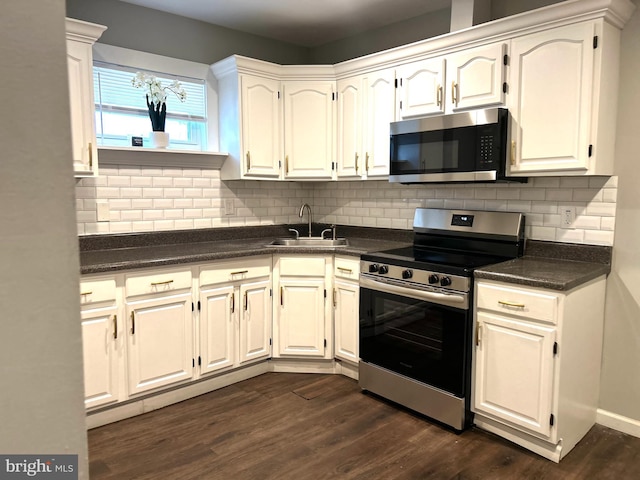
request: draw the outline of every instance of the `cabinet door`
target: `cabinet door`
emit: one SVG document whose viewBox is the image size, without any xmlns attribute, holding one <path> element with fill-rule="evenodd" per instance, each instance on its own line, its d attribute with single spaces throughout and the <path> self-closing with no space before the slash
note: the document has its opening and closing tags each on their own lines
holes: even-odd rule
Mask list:
<svg viewBox="0 0 640 480">
<path fill-rule="evenodd" d="M 511 173 L 524 173 L 540 171 L 561 171 L 565 170 L 586 171 L 588 164 L 591 109 L 592 101 L 594 53 L 593 44 L 594 26 L 591 21 L 516 38 L 512 42 L 510 93 L 509 108 L 512 115 L 512 146 Z"/>
<path fill-rule="evenodd" d="M 127 301 L 127 323 L 128 347 L 127 354 L 129 379 L 129 393 L 134 394 L 191 379 L 193 375 L 193 350 L 192 305 L 190 293 L 185 293 L 138 301 Z"/>
<path fill-rule="evenodd" d="M 90 44 L 71 40 L 67 40 L 67 58 L 69 89 L 71 128 L 73 164 L 76 176 L 91 175 L 97 173 L 97 151 L 94 118 L 94 111 L 92 61 L 92 48 Z"/>
<path fill-rule="evenodd" d="M 332 175 L 332 165 L 335 161 L 334 134 L 335 129 L 334 96 L 334 82 L 292 82 L 284 82 L 284 130 L 285 152 L 285 178 L 321 178 L 330 179 Z"/>
<path fill-rule="evenodd" d="M 282 105 L 279 97 L 280 85 L 279 81 L 264 78 L 241 75 L 240 80 L 241 84 L 242 126 L 242 140 L 244 160 L 244 174 L 248 177 L 268 177 L 277 178 L 280 173 L 280 163 L 282 159 Z"/>
<path fill-rule="evenodd" d="M 267 358 L 271 355 L 271 333 L 272 317 L 271 284 L 270 278 L 240 285 L 239 291 L 242 301 L 240 317 L 240 337 L 239 362 L 242 363 L 258 359 Z"/>
<path fill-rule="evenodd" d="M 528 322 L 513 320 L 503 317 L 480 312 L 477 314 L 479 341 L 476 349 L 475 406 L 476 411 L 485 413 L 505 421 L 514 426 L 549 437 L 551 436 L 550 416 L 552 412 L 554 368 L 554 358 L 553 347 L 556 331 L 554 327 L 548 327 Z"/>
<path fill-rule="evenodd" d="M 335 356 L 341 359 L 357 363 L 359 359 L 358 347 L 359 335 L 359 285 L 354 282 L 348 282 L 336 280 L 334 288 L 334 296 Z"/>
<path fill-rule="evenodd" d="M 337 81 L 337 143 L 338 147 L 337 164 L 337 178 L 360 176 L 360 170 L 362 146 L 362 90 L 360 77 L 356 77 Z"/>
<path fill-rule="evenodd" d="M 311 278 L 298 279 L 281 277 L 280 282 L 278 318 L 279 322 L 278 355 L 283 356 L 312 357 L 325 357 L 325 283 L 324 278 L 315 279 Z"/>
<path fill-rule="evenodd" d="M 233 365 L 235 360 L 235 350 L 234 346 L 235 338 L 235 327 L 234 323 L 239 302 L 234 293 L 234 288 L 231 284 L 212 288 L 202 289 L 200 293 L 200 361 L 201 365 L 200 370 L 202 374 L 216 371 Z"/>
<path fill-rule="evenodd" d="M 398 114 L 398 120 L 427 115 L 444 113 L 444 100 L 445 70 L 446 60 L 441 57 L 404 65 L 399 68 L 397 73 L 400 83 L 400 98 Z"/>
<path fill-rule="evenodd" d="M 122 334 L 118 329 L 117 306 L 88 310 L 81 312 L 84 368 L 85 402 L 86 409 L 118 401 L 119 397 L 118 386 L 118 336 Z"/>
<path fill-rule="evenodd" d="M 366 75 L 363 80 L 364 96 L 365 94 L 364 133 L 365 168 L 368 177 L 389 175 L 390 143 L 390 123 L 395 121 L 395 73 L 393 69 L 388 69 Z"/>
<path fill-rule="evenodd" d="M 447 70 L 446 77 L 449 90 L 446 102 L 448 113 L 466 109 L 496 105 L 501 105 L 505 103 L 505 93 L 503 89 L 505 74 L 504 56 L 506 52 L 506 44 L 498 43 L 467 50 L 450 55 L 447 59 Z"/>
</svg>

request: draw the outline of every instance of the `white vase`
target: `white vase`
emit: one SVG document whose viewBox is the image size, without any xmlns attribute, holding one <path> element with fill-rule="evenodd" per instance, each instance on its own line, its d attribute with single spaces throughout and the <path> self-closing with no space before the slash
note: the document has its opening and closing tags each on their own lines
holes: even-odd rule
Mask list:
<svg viewBox="0 0 640 480">
<path fill-rule="evenodd" d="M 152 148 L 167 148 L 169 144 L 169 133 L 160 131 L 153 131 L 150 135 L 151 144 Z"/>
</svg>

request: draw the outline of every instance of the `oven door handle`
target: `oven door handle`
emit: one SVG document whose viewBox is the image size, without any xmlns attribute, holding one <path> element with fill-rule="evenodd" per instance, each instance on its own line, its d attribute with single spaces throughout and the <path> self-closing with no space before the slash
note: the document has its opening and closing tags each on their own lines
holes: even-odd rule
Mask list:
<svg viewBox="0 0 640 480">
<path fill-rule="evenodd" d="M 467 294 L 450 294 L 426 291 L 417 289 L 408 288 L 376 281 L 365 277 L 360 277 L 360 286 L 387 293 L 395 294 L 420 300 L 433 301 L 437 303 L 442 303 L 467 304 Z M 459 308 L 466 308 L 466 305 L 461 307 Z"/>
</svg>

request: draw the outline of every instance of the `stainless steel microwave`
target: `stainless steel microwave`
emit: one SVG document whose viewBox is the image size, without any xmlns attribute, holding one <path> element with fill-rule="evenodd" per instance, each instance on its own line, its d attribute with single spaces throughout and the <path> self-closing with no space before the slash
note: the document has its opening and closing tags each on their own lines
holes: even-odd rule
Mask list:
<svg viewBox="0 0 640 480">
<path fill-rule="evenodd" d="M 446 115 L 413 119 L 390 123 L 390 182 L 411 183 L 484 182 L 507 181 L 527 182 L 525 177 L 506 177 L 509 114 L 506 108 L 490 108 Z"/>
</svg>

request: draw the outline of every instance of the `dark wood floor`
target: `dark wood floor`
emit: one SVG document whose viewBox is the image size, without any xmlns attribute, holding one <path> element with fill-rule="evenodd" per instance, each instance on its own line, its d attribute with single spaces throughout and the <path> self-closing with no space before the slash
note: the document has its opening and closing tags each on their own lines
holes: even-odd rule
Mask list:
<svg viewBox="0 0 640 480">
<path fill-rule="evenodd" d="M 339 375 L 323 375 L 270 373 L 156 411 L 89 431 L 89 454 L 91 479 L 145 479 L 303 480 L 334 479 L 542 479 L 619 480 L 640 478 L 640 439 L 596 425 L 560 464 L 553 463 L 489 433 L 474 428 L 459 435 L 370 395 L 362 393 L 355 381 Z"/>
</svg>

